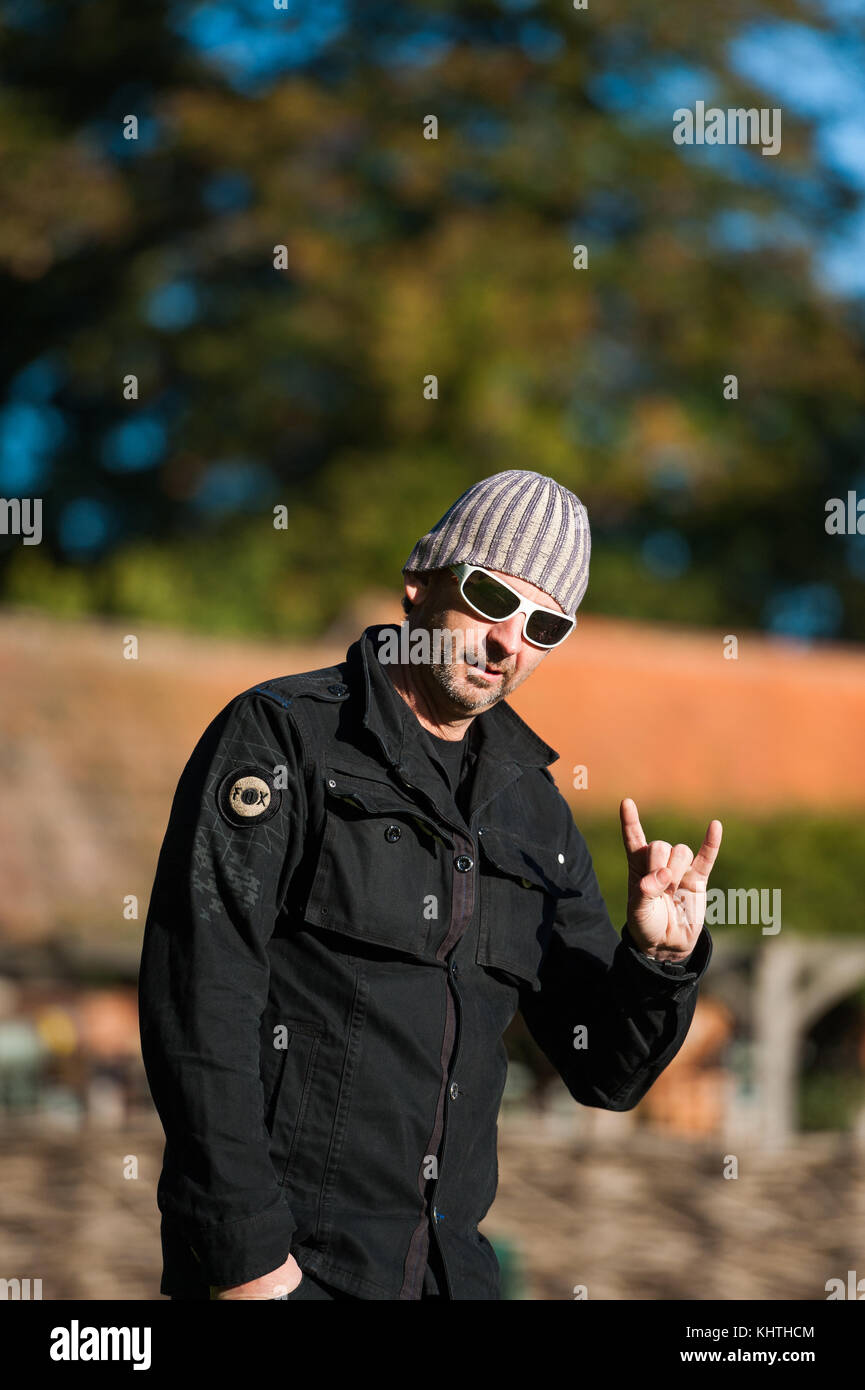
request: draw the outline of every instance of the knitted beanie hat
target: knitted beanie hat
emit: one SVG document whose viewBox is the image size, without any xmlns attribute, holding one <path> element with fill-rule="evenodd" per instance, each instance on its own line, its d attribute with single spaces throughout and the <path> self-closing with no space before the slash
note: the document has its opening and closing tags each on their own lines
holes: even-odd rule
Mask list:
<svg viewBox="0 0 865 1390">
<path fill-rule="evenodd" d="M 523 579 L 549 594 L 572 617 L 584 596 L 588 581 L 590 550 L 590 529 L 586 508 L 574 494 L 553 479 L 531 471 L 507 470 L 476 482 L 461 495 L 428 533 L 418 540 L 402 571 L 422 572 L 465 561 Z"/>
</svg>

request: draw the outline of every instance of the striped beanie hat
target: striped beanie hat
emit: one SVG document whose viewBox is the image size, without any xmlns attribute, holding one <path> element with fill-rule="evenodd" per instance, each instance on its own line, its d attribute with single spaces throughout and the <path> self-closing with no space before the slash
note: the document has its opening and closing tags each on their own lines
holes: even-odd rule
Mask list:
<svg viewBox="0 0 865 1390">
<path fill-rule="evenodd" d="M 428 533 L 418 540 L 402 571 L 422 572 L 457 563 L 471 563 L 528 581 L 552 597 L 569 616 L 573 616 L 584 596 L 588 581 L 590 550 L 590 529 L 586 508 L 574 494 L 553 479 L 531 471 L 507 470 L 476 482 L 461 495 Z"/>
</svg>

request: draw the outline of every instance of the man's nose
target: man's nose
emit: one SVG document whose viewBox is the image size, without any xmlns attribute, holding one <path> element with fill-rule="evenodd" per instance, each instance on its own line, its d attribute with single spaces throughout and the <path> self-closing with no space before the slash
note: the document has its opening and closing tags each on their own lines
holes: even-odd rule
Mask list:
<svg viewBox="0 0 865 1390">
<path fill-rule="evenodd" d="M 503 654 L 511 655 L 518 653 L 522 645 L 523 614 L 518 612 L 509 618 L 493 625 L 488 631 L 488 641 L 492 640 L 501 650 Z"/>
</svg>

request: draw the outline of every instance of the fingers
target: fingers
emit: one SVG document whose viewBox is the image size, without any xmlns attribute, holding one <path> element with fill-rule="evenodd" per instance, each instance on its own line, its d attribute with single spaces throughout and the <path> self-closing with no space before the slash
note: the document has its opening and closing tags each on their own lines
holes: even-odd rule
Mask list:
<svg viewBox="0 0 865 1390">
<path fill-rule="evenodd" d="M 687 845 L 682 843 L 672 846 L 666 841 L 651 841 L 647 848 L 649 871 L 640 882 L 641 892 L 653 897 L 665 892 L 675 892 L 678 888 L 683 875 L 692 864 L 693 854 Z"/>
<path fill-rule="evenodd" d="M 669 886 L 675 890 L 679 885 L 683 875 L 693 863 L 694 857 L 693 853 L 687 845 L 681 843 L 674 846 L 670 854 L 667 865 L 672 876 Z"/>
<path fill-rule="evenodd" d="M 715 862 L 722 841 L 722 824 L 718 819 L 713 819 L 708 826 L 704 841 L 693 862 L 692 870 L 702 878 L 707 878 Z"/>
<path fill-rule="evenodd" d="M 685 843 L 679 843 L 674 846 L 665 841 L 658 840 L 647 843 L 636 804 L 631 798 L 624 798 L 620 805 L 620 818 L 623 838 L 630 866 L 629 882 L 639 881 L 640 892 L 655 898 L 665 891 L 675 892 L 684 879 L 686 888 L 693 891 L 703 887 L 716 860 L 722 837 L 722 826 L 720 820 L 711 820 L 702 845 L 696 857 Z"/>
<path fill-rule="evenodd" d="M 649 871 L 654 871 L 667 866 L 673 847 L 667 842 L 660 840 L 654 840 L 648 846 L 648 854 L 647 867 Z"/>
<path fill-rule="evenodd" d="M 646 847 L 646 838 L 641 825 L 636 804 L 631 798 L 624 798 L 620 805 L 620 819 L 624 844 L 629 856 Z"/>
</svg>

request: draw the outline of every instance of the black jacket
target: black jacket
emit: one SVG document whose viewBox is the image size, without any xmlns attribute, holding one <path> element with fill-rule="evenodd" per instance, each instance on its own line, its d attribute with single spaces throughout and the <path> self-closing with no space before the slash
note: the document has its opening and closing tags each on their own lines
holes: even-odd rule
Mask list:
<svg viewBox="0 0 865 1390">
<path fill-rule="evenodd" d="M 712 949 L 705 927 L 687 965 L 651 962 L 611 925 L 583 837 L 546 767 L 558 756 L 502 701 L 476 719 L 478 753 L 466 822 L 420 744 L 419 725 L 377 657 L 380 628 L 372 627 L 334 668 L 269 681 L 235 698 L 206 730 L 181 777 L 159 861 L 144 936 L 140 978 L 141 1043 L 148 1080 L 167 1138 L 158 1194 L 164 1251 L 163 1293 L 208 1296 L 208 1285 L 236 1285 L 279 1268 L 291 1250 L 301 1268 L 363 1299 L 418 1300 L 430 1240 L 438 1240 L 451 1299 L 499 1298 L 498 1260 L 478 1227 L 497 1190 L 497 1118 L 508 1066 L 502 1036 L 516 1009 L 578 1103 L 620 1112 L 634 1107 L 683 1044 Z"/>
</svg>

